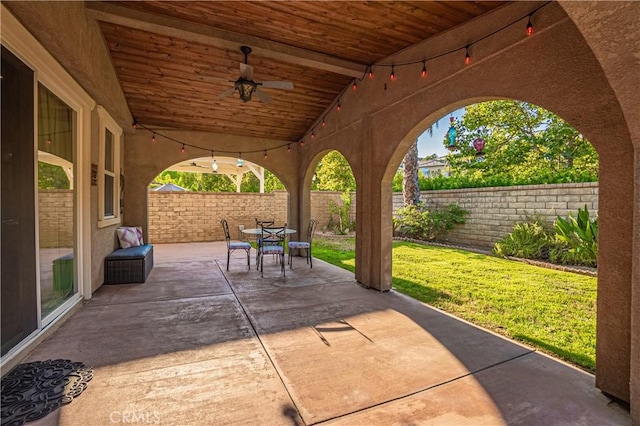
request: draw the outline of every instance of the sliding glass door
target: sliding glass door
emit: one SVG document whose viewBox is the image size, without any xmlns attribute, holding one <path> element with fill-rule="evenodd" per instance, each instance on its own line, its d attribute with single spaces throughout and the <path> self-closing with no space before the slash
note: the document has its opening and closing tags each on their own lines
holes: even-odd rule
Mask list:
<svg viewBox="0 0 640 426">
<path fill-rule="evenodd" d="M 38 136 L 37 140 L 38 152 L 38 214 L 39 264 L 41 317 L 45 318 L 78 291 L 77 282 L 75 277 L 74 256 L 76 197 L 74 193 L 74 148 L 76 137 L 76 112 L 43 85 L 38 84 Z"/>
</svg>

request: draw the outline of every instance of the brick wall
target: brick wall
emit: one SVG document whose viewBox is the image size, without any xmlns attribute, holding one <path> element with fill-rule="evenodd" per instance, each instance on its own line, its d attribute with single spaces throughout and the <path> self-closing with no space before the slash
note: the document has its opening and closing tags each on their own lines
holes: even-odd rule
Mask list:
<svg viewBox="0 0 640 426">
<path fill-rule="evenodd" d="M 598 182 L 590 183 L 538 185 L 431 191 L 423 191 L 420 198 L 424 202 L 433 202 L 444 206 L 453 203 L 470 212 L 467 218 L 467 223 L 459 226 L 448 235 L 448 240 L 453 243 L 492 249 L 494 243 L 510 232 L 514 223 L 523 220 L 526 215 L 538 214 L 552 223 L 557 216 L 568 216 L 569 212 L 575 212 L 586 205 L 592 216 L 598 212 Z M 401 207 L 403 202 L 402 194 L 394 194 L 394 210 Z"/>
<path fill-rule="evenodd" d="M 577 184 L 560 184 L 431 191 L 423 191 L 420 198 L 425 202 L 432 202 L 442 205 L 454 203 L 470 212 L 466 224 L 459 226 L 449 234 L 448 241 L 458 244 L 489 248 L 498 240 L 510 232 L 514 222 L 521 220 L 528 214 L 537 213 L 552 222 L 558 215 L 567 216 L 570 211 L 575 212 L 586 204 L 590 212 L 595 213 L 598 207 L 598 183 L 581 183 Z M 244 225 L 246 229 L 254 227 L 256 218 L 275 218 L 277 223 L 284 223 L 286 218 L 288 194 L 284 191 L 276 191 L 270 194 L 244 193 L 151 192 L 149 196 L 150 242 L 159 243 L 224 240 L 224 236 L 219 222 L 223 218 L 227 219 L 233 238 L 239 238 L 238 225 Z M 329 192 L 311 191 L 311 216 L 320 221 L 319 230 L 324 230 L 329 222 L 328 206 L 331 200 L 341 205 L 340 192 Z M 402 193 L 395 193 L 393 199 L 394 210 L 402 206 Z M 351 218 L 355 220 L 356 196 L 352 193 Z"/>
<path fill-rule="evenodd" d="M 149 192 L 149 214 L 150 242 L 157 243 L 211 241 L 225 240 L 220 221 L 224 217 L 228 222 L 232 238 L 238 239 L 242 236 L 238 229 L 239 224 L 249 229 L 255 227 L 255 218 L 264 219 L 275 219 L 276 223 L 286 223 L 288 195 L 286 191 L 275 191 L 269 194 L 249 193 L 166 192 L 153 192 Z M 328 210 L 329 199 L 340 203 L 340 192 L 318 192 L 314 191 L 311 195 L 312 209 L 312 217 L 320 221 L 320 230 L 327 225 L 329 219 Z"/>
<path fill-rule="evenodd" d="M 38 201 L 39 227 L 39 239 L 41 248 L 69 247 L 73 247 L 73 190 L 39 190 Z"/>
<path fill-rule="evenodd" d="M 315 219 L 319 221 L 318 228 L 319 231 L 325 231 L 329 222 L 330 217 L 329 208 L 330 203 L 333 202 L 339 205 L 343 205 L 341 198 L 342 192 L 326 191 L 311 191 L 311 218 Z M 333 220 L 338 220 L 335 216 Z"/>
</svg>

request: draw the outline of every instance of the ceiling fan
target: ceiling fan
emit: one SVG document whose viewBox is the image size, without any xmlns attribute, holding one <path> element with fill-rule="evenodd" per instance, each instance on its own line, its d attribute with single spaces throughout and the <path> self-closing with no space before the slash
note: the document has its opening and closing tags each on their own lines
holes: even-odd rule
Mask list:
<svg viewBox="0 0 640 426">
<path fill-rule="evenodd" d="M 248 102 L 255 93 L 259 100 L 265 103 L 271 102 L 271 97 L 260 89 L 259 87 L 292 90 L 294 87 L 292 82 L 284 81 L 269 81 L 255 82 L 253 79 L 253 67 L 247 64 L 248 55 L 253 51 L 249 46 L 241 46 L 240 49 L 244 56 L 244 63 L 240 63 L 240 76 L 234 83 L 234 87 L 218 95 L 215 99 L 221 99 L 231 95 L 237 90 L 243 102 Z"/>
</svg>

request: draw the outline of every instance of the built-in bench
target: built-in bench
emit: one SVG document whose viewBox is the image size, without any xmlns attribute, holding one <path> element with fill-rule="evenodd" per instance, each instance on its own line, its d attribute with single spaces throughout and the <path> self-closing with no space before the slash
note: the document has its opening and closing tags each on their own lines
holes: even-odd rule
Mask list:
<svg viewBox="0 0 640 426">
<path fill-rule="evenodd" d="M 104 271 L 104 284 L 144 283 L 153 267 L 153 246 L 149 244 L 122 249 L 117 249 L 105 258 Z"/>
</svg>

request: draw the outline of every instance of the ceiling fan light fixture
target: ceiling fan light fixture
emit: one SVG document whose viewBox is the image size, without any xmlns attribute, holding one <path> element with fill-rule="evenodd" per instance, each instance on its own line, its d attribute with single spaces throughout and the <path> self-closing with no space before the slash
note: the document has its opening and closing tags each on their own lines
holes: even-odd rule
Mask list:
<svg viewBox="0 0 640 426">
<path fill-rule="evenodd" d="M 239 94 L 240 98 L 243 102 L 247 102 L 251 100 L 252 95 L 255 91 L 257 86 L 255 82 L 243 78 L 239 78 L 235 83 L 235 87 Z"/>
</svg>

